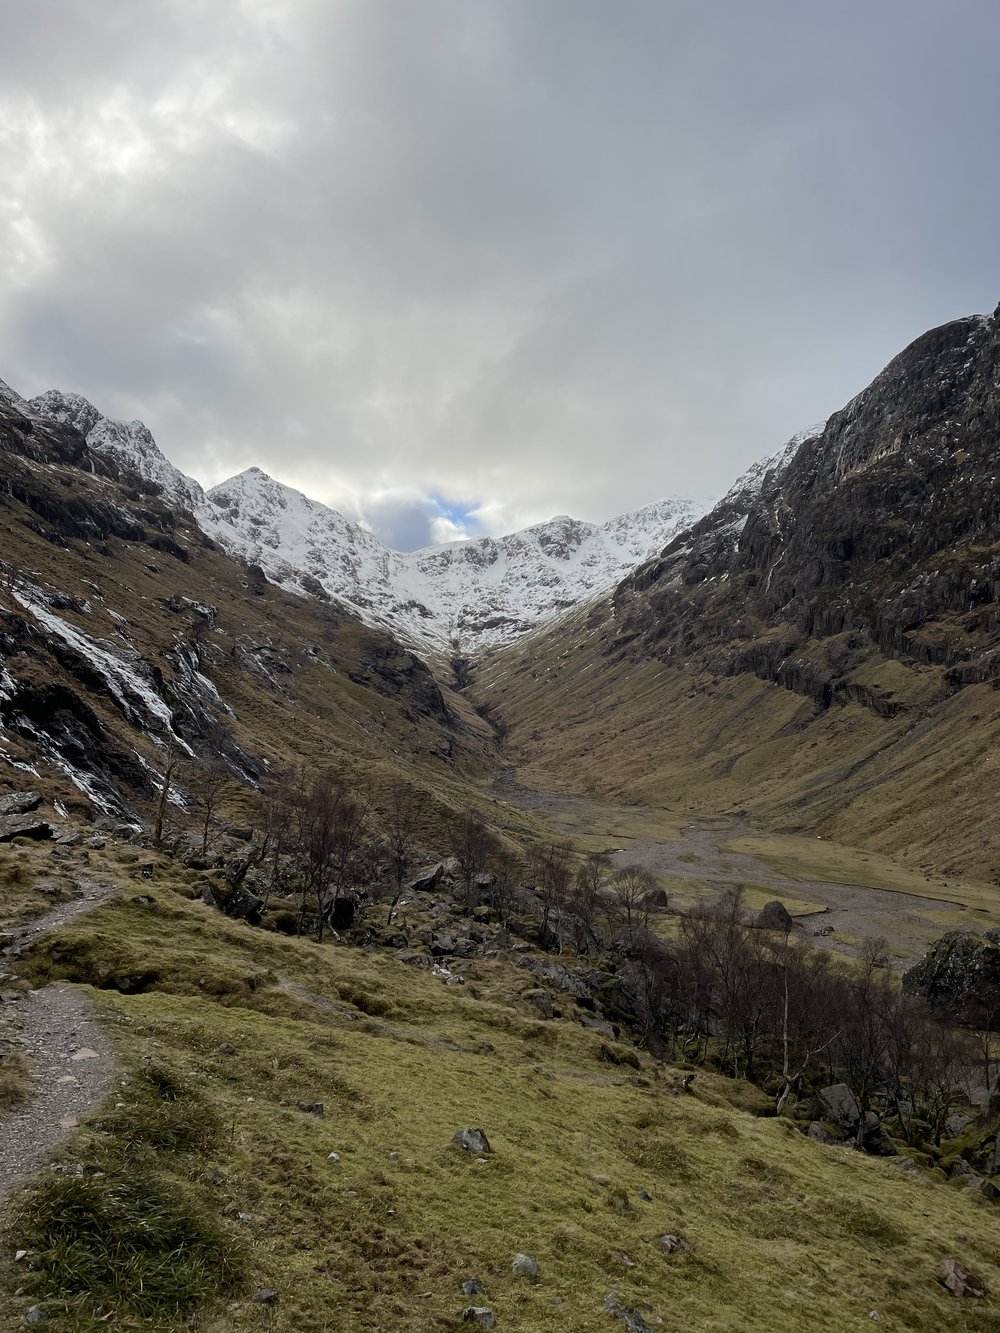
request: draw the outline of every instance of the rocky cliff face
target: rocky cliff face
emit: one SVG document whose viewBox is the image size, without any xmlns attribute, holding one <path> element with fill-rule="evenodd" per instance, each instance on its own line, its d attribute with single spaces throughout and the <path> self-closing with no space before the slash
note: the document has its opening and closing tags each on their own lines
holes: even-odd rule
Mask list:
<svg viewBox="0 0 1000 1333">
<path fill-rule="evenodd" d="M 888 659 L 943 665 L 951 688 L 977 681 L 1000 679 L 1000 312 L 959 320 L 925 334 L 894 359 L 869 387 L 825 424 L 733 489 L 718 506 L 623 582 L 614 594 L 620 640 L 670 661 L 693 660 L 721 674 L 755 673 L 827 704 L 844 687 L 853 667 L 874 653 Z M 862 702 L 891 710 L 894 701 L 875 690 Z"/>
</svg>

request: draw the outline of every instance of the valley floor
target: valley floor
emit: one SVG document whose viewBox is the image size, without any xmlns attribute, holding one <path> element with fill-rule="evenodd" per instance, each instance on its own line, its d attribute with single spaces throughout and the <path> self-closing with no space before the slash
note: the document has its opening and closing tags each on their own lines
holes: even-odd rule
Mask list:
<svg viewBox="0 0 1000 1333">
<path fill-rule="evenodd" d="M 508 769 L 493 784 L 500 799 L 532 815 L 585 851 L 607 853 L 613 868 L 635 863 L 659 878 L 675 907 L 686 908 L 739 888 L 746 906 L 753 913 L 770 900 L 781 900 L 795 921 L 797 934 L 822 948 L 852 956 L 864 940 L 883 938 L 893 967 L 904 970 L 922 955 L 931 941 L 950 929 L 984 929 L 1000 923 L 1000 890 L 993 886 L 936 878 L 903 867 L 881 855 L 838 846 L 822 839 L 758 832 L 747 821 L 726 816 L 697 818 L 647 806 L 617 804 L 522 786 L 516 771 Z"/>
</svg>

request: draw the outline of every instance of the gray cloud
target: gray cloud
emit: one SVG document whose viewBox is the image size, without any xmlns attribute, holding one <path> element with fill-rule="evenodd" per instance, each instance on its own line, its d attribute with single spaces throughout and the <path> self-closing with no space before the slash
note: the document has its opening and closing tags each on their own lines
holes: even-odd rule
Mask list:
<svg viewBox="0 0 1000 1333">
<path fill-rule="evenodd" d="M 847 0 L 833 7 L 792 0 L 550 1 L 241 0 L 7 0 L 0 60 L 0 373 L 25 394 L 55 385 L 84 392 L 109 414 L 144 418 L 175 463 L 209 483 L 251 464 L 365 519 L 394 542 L 418 544 L 445 531 L 439 499 L 495 531 L 566 511 L 596 520 L 673 492 L 710 494 L 797 429 L 837 408 L 924 327 L 997 303 L 995 240 L 1000 190 L 990 151 L 1000 103 L 993 67 L 1000 15 L 992 0 Z"/>
</svg>

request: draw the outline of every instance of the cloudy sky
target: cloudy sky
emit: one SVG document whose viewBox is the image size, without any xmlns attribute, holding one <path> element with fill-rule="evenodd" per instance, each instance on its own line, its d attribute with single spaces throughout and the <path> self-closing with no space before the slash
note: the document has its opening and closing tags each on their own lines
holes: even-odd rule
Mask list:
<svg viewBox="0 0 1000 1333">
<path fill-rule="evenodd" d="M 673 493 L 712 495 L 795 431 L 837 409 L 920 331 L 955 316 L 993 309 L 1000 297 L 1000 184 L 995 147 L 1000 118 L 1000 5 L 992 0 L 407 0 L 0 0 L 0 375 L 27 396 L 53 386 L 81 391 L 109 416 L 144 418 L 173 462 L 208 484 L 253 464 L 367 522 L 403 548 L 462 532 L 501 532 L 563 512 L 598 520 Z"/>
</svg>

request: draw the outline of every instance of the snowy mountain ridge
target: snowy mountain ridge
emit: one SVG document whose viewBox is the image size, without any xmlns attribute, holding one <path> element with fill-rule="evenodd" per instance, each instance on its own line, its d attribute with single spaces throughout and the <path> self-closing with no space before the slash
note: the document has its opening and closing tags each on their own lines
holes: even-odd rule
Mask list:
<svg viewBox="0 0 1000 1333">
<path fill-rule="evenodd" d="M 563 516 L 507 536 L 475 538 L 403 553 L 387 547 L 370 530 L 253 467 L 206 491 L 169 462 L 142 421 L 118 422 L 105 417 L 82 396 L 51 390 L 22 405 L 35 414 L 75 425 L 95 451 L 107 453 L 160 487 L 167 501 L 191 511 L 204 531 L 232 555 L 261 567 L 271 580 L 293 592 L 337 598 L 368 623 L 385 627 L 417 648 L 467 654 L 508 643 L 576 605 L 606 591 L 697 519 L 708 506 L 677 498 L 663 500 L 597 525 Z"/>
</svg>

